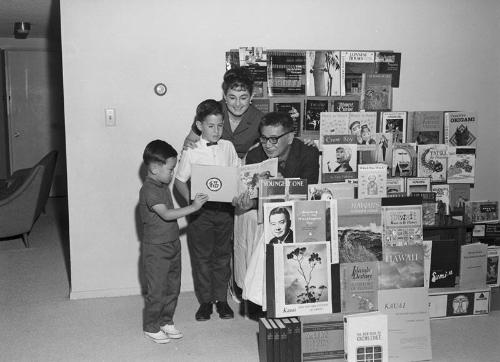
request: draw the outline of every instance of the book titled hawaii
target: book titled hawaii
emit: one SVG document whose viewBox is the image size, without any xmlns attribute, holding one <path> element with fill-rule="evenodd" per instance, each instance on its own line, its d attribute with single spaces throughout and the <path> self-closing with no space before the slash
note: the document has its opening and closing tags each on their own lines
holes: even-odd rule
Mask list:
<svg viewBox="0 0 500 362">
<path fill-rule="evenodd" d="M 271 268 L 274 272 L 273 278 L 266 278 L 267 315 L 276 318 L 330 313 L 332 309 L 330 287 L 331 289 L 330 258 L 329 241 L 317 242 L 272 244 L 268 245 L 266 256 L 266 270 Z"/>
<path fill-rule="evenodd" d="M 344 357 L 347 362 L 366 362 L 370 361 L 385 362 L 389 362 L 388 337 L 388 320 L 387 315 L 375 310 L 374 312 L 352 314 L 344 316 L 344 345 L 345 355 Z"/>
<path fill-rule="evenodd" d="M 469 112 L 445 112 L 444 117 L 444 144 L 455 147 L 477 147 L 478 133 L 478 121 L 475 113 Z"/>
<path fill-rule="evenodd" d="M 442 144 L 422 144 L 418 145 L 417 154 L 417 173 L 418 177 L 430 177 L 431 182 L 442 183 L 446 182 L 447 178 L 448 146 Z"/>
<path fill-rule="evenodd" d="M 424 287 L 424 248 L 422 243 L 409 245 L 393 246 L 384 245 L 383 250 L 383 261 L 379 262 L 379 290 L 391 289 Z"/>
<path fill-rule="evenodd" d="M 358 199 L 373 198 L 378 198 L 385 197 L 387 193 L 387 165 L 383 163 L 377 164 L 358 164 Z"/>
</svg>

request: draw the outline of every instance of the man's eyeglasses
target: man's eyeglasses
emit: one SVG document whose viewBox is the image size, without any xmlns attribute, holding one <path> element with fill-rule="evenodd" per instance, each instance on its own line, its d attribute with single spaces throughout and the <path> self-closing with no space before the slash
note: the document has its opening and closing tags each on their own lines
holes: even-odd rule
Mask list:
<svg viewBox="0 0 500 362">
<path fill-rule="evenodd" d="M 261 136 L 259 138 L 260 143 L 265 145 L 268 141 L 272 144 L 277 144 L 278 140 L 284 136 L 294 131 L 292 130 L 291 130 L 279 136 L 273 136 L 269 137 Z"/>
</svg>

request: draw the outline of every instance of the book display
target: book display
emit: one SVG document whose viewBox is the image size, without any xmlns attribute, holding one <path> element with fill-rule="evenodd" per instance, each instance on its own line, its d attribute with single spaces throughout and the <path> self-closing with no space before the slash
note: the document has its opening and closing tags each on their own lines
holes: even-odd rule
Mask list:
<svg viewBox="0 0 500 362">
<path fill-rule="evenodd" d="M 471 111 L 393 109 L 394 89 L 401 86 L 402 53 L 382 50 L 307 50 L 251 48 L 247 47 L 228 52 L 228 67 L 247 66 L 254 76 L 255 93 L 253 100 L 260 110 L 289 113 L 294 122 L 294 132 L 297 137 L 316 141 L 320 150 L 320 182 L 308 185 L 306 181 L 273 177 L 271 169 L 249 171 L 245 179 L 248 190 L 258 189 L 258 211 L 264 254 L 262 304 L 268 318 L 259 322 L 259 356 L 264 361 L 305 361 L 345 359 L 349 361 L 419 361 L 432 359 L 430 319 L 488 314 L 491 290 L 499 286 L 500 232 L 497 200 L 470 200 L 475 181 L 478 142 L 478 115 Z M 294 182 L 301 185 L 294 193 L 291 186 Z M 474 230 L 477 243 L 472 243 L 472 225 Z"/>
</svg>

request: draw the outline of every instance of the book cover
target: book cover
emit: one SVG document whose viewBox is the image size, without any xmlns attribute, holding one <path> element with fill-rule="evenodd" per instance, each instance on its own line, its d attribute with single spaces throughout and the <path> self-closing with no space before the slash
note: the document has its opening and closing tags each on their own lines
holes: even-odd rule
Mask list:
<svg viewBox="0 0 500 362">
<path fill-rule="evenodd" d="M 295 227 L 295 204 L 291 201 L 285 201 L 283 202 L 271 202 L 263 204 L 264 220 L 263 219 L 264 239 L 267 244 L 292 243 L 296 240 L 294 235 Z"/>
<path fill-rule="evenodd" d="M 274 178 L 272 179 L 263 179 L 259 180 L 260 184 L 258 192 L 259 192 L 258 215 L 258 222 L 263 223 L 263 205 L 269 202 L 278 202 L 292 200 L 307 200 L 308 194 L 307 183 L 307 179 L 281 178 Z"/>
<path fill-rule="evenodd" d="M 358 164 L 364 164 L 383 163 L 387 165 L 387 174 L 388 176 L 392 175 L 393 148 L 392 141 L 392 135 L 385 133 L 370 133 L 366 128 L 362 128 L 362 144 L 358 144 Z M 368 140 L 365 143 L 364 139 Z"/>
<path fill-rule="evenodd" d="M 417 177 L 417 157 L 416 144 L 412 143 L 393 143 L 392 162 L 392 177 Z"/>
<path fill-rule="evenodd" d="M 274 334 L 273 329 L 267 318 L 259 318 L 259 334 L 258 338 L 259 354 L 259 362 L 273 362 L 273 357 L 274 349 L 273 351 Z"/>
<path fill-rule="evenodd" d="M 417 198 L 403 197 L 397 198 L 384 198 L 382 204 L 382 236 L 383 246 L 396 246 L 419 243 L 423 240 L 423 232 L 422 209 L 421 200 Z M 391 200 L 394 204 L 387 205 Z"/>
<path fill-rule="evenodd" d="M 313 50 L 309 51 L 306 51 L 306 75 L 307 83 L 306 90 L 308 96 L 336 96 L 340 95 L 340 51 L 328 50 Z"/>
<path fill-rule="evenodd" d="M 379 74 L 391 74 L 391 86 L 398 89 L 400 80 L 401 60 L 401 52 L 376 51 L 375 54 L 375 72 Z"/>
<path fill-rule="evenodd" d="M 269 266 L 274 269 L 274 279 L 268 281 L 275 286 L 268 289 L 274 294 L 267 294 L 267 313 L 274 318 L 330 313 L 332 308 L 330 290 L 331 283 L 329 242 L 324 241 L 320 242 L 313 242 L 286 244 L 287 243 L 269 245 L 268 250 L 273 249 L 270 254 L 271 261 Z"/>
<path fill-rule="evenodd" d="M 323 241 L 327 240 L 326 235 L 326 231 L 329 224 L 326 218 L 326 211 L 329 206 L 330 202 L 321 200 L 313 201 L 308 200 L 306 201 L 294 201 L 295 223 L 295 242 L 300 242 Z"/>
<path fill-rule="evenodd" d="M 208 195 L 210 201 L 229 202 L 238 194 L 239 182 L 238 184 L 239 171 L 238 167 L 223 166 L 203 165 L 193 164 L 191 168 L 191 180 L 190 193 L 192 200 L 197 193 L 203 193 Z"/>
<path fill-rule="evenodd" d="M 379 286 L 378 275 L 378 262 L 374 261 L 370 262 L 366 262 L 348 263 L 340 264 L 341 282 L 341 309 L 342 313 L 349 313 L 368 312 L 377 310 L 377 294 Z"/>
<path fill-rule="evenodd" d="M 411 192 L 410 196 L 414 197 L 418 197 L 422 199 L 422 218 L 424 226 L 435 225 L 436 223 L 436 215 L 438 211 L 438 204 L 436 198 L 436 193 L 432 191 L 419 191 L 415 192 Z"/>
<path fill-rule="evenodd" d="M 238 192 L 240 194 L 246 192 L 248 193 L 250 198 L 258 198 L 258 191 L 260 180 L 273 178 L 277 176 L 278 172 L 278 158 L 270 158 L 259 163 L 246 165 L 240 167 L 239 170 L 240 182 Z"/>
<path fill-rule="evenodd" d="M 420 144 L 440 144 L 444 143 L 444 112 L 440 111 L 415 111 L 413 112 L 408 112 L 407 117 L 407 142 Z"/>
<path fill-rule="evenodd" d="M 387 195 L 394 193 L 405 193 L 406 196 L 405 183 L 405 179 L 402 177 L 392 177 L 387 179 L 387 184 L 386 182 L 387 188 L 387 192 L 386 190 Z"/>
<path fill-rule="evenodd" d="M 357 146 L 355 136 L 347 135 L 341 135 L 339 136 L 326 136 L 323 140 L 323 149 L 321 169 L 322 171 L 321 179 L 322 183 L 337 182 L 342 182 L 347 179 L 357 178 Z"/>
<path fill-rule="evenodd" d="M 430 273 L 429 288 L 450 288 L 455 286 L 456 278 L 458 274 L 458 267 L 459 269 L 458 259 L 460 250 L 456 240 L 451 240 L 446 239 L 442 240 L 433 240 L 432 245 L 430 267 Z"/>
<path fill-rule="evenodd" d="M 446 183 L 447 177 L 448 147 L 443 144 L 420 144 L 417 148 L 417 177 L 430 177 L 431 183 Z"/>
<path fill-rule="evenodd" d="M 392 134 L 393 144 L 398 143 L 406 143 L 407 116 L 407 112 L 399 111 L 394 111 L 392 112 L 382 112 L 381 119 L 381 126 L 380 131 L 383 133 L 388 133 Z"/>
<path fill-rule="evenodd" d="M 436 193 L 436 200 L 438 203 L 438 211 L 439 209 L 439 203 L 443 203 L 443 209 L 445 210 L 445 214 L 448 215 L 450 214 L 450 185 L 448 184 L 432 184 L 431 187 L 431 191 Z"/>
<path fill-rule="evenodd" d="M 301 317 L 302 331 L 301 329 L 302 342 L 302 361 L 335 361 L 339 360 L 343 361 L 344 357 L 344 331 L 342 314 L 323 314 L 322 315 L 306 316 Z"/>
<path fill-rule="evenodd" d="M 358 145 L 362 145 L 375 144 L 375 142 L 372 138 L 372 135 L 376 133 L 377 127 L 377 112 L 363 112 L 349 112 L 349 133 L 356 136 L 356 138 Z"/>
<path fill-rule="evenodd" d="M 334 97 L 331 101 L 331 105 L 330 107 L 333 112 L 356 112 L 360 111 L 360 96 L 354 95 L 349 96 L 341 97 Z"/>
<path fill-rule="evenodd" d="M 362 73 L 375 73 L 375 52 L 371 51 L 341 51 L 340 62 L 340 76 L 341 96 L 347 96 L 345 95 L 360 93 L 361 89 L 361 85 L 353 86 L 352 79 L 359 79 L 358 84 L 362 83 L 361 82 Z"/>
<path fill-rule="evenodd" d="M 328 98 L 316 97 L 314 98 L 307 98 L 305 102 L 305 115 L 303 123 L 302 131 L 301 133 L 303 137 L 313 137 L 319 139 L 320 123 L 320 116 L 322 112 L 329 112 L 329 104 L 330 102 Z"/>
<path fill-rule="evenodd" d="M 269 98 L 255 98 L 255 96 L 252 100 L 252 105 L 264 114 L 270 112 L 270 107 Z"/>
<path fill-rule="evenodd" d="M 477 243 L 466 244 L 461 246 L 460 257 L 460 261 L 459 284 L 461 288 L 480 288 L 486 286 L 486 280 L 485 276 L 487 273 L 487 258 L 488 248 L 487 244 L 477 242 Z"/>
<path fill-rule="evenodd" d="M 463 216 L 464 212 L 465 202 L 470 200 L 470 184 L 450 184 L 449 186 L 450 194 L 449 192 L 450 202 L 450 215 L 459 215 Z"/>
<path fill-rule="evenodd" d="M 475 113 L 469 112 L 445 112 L 444 117 L 444 144 L 455 147 L 477 147 L 478 133 L 478 123 Z"/>
<path fill-rule="evenodd" d="M 268 77 L 268 91 L 270 97 L 288 95 L 306 95 L 306 55 L 305 51 L 268 50 L 267 79 Z"/>
<path fill-rule="evenodd" d="M 389 361 L 401 362 L 428 361 L 432 360 L 431 332 L 430 328 L 429 305 L 428 291 L 424 288 L 407 288 L 401 289 L 380 290 L 378 296 L 378 308 L 380 312 L 387 315 L 388 319 L 388 341 Z"/>
<path fill-rule="evenodd" d="M 448 179 L 447 182 L 451 184 L 461 183 L 474 184 L 475 182 L 475 166 L 476 152 L 475 148 L 457 147 L 448 147 L 448 160 L 447 175 Z"/>
<path fill-rule="evenodd" d="M 271 108 L 274 112 L 287 113 L 292 118 L 293 124 L 293 130 L 296 137 L 300 136 L 300 132 L 302 124 L 303 116 L 303 108 L 304 100 L 301 98 L 291 98 L 275 97 L 270 100 L 270 104 Z"/>
<path fill-rule="evenodd" d="M 429 288 L 430 272 L 431 265 L 432 245 L 432 240 L 426 240 L 424 239 L 422 243 L 423 247 L 424 255 L 424 287 L 428 289 Z"/>
<path fill-rule="evenodd" d="M 338 245 L 339 251 L 339 260 L 341 264 L 344 263 L 361 262 L 382 260 L 382 230 L 381 199 L 342 199 L 337 201 L 337 222 L 331 224 L 337 228 L 337 232 L 332 231 L 332 245 Z"/>
<path fill-rule="evenodd" d="M 388 362 L 388 319 L 386 314 L 375 311 L 376 312 L 359 313 L 344 316 L 344 347 L 345 355 L 344 357 L 347 362 L 375 361 L 380 362 Z"/>
<path fill-rule="evenodd" d="M 325 137 L 335 135 L 346 135 L 350 134 L 349 127 L 349 118 L 350 116 L 348 112 L 322 112 L 320 114 L 320 118 L 319 145 L 321 150 L 325 141 Z"/>
<path fill-rule="evenodd" d="M 245 66 L 258 65 L 263 67 L 267 67 L 267 53 L 266 48 L 262 47 L 239 47 L 239 66 Z"/>
<path fill-rule="evenodd" d="M 366 111 L 390 111 L 392 108 L 392 97 L 391 74 L 363 74 L 362 83 L 361 102 L 362 108 Z"/>
<path fill-rule="evenodd" d="M 378 164 L 358 164 L 358 199 L 373 198 L 378 198 L 385 197 L 387 193 L 387 165 L 382 163 Z"/>
<path fill-rule="evenodd" d="M 411 196 L 412 193 L 417 192 L 426 192 L 431 191 L 431 181 L 430 177 L 409 177 L 407 178 L 406 179 L 406 189 L 409 196 Z"/>
<path fill-rule="evenodd" d="M 465 201 L 464 206 L 464 222 L 468 224 L 473 223 L 482 223 L 497 222 L 499 221 L 498 214 L 498 201 L 480 200 L 475 201 Z"/>
<path fill-rule="evenodd" d="M 498 246 L 488 246 L 487 255 L 487 269 L 486 284 L 493 287 L 498 287 L 500 284 L 499 273 L 499 269 L 500 247 Z"/>
<path fill-rule="evenodd" d="M 316 200 L 349 199 L 354 199 L 354 185 L 349 183 L 322 183 L 318 184 L 308 184 L 308 200 Z"/>
<path fill-rule="evenodd" d="M 380 273 L 379 276 L 379 289 L 382 290 L 388 289 L 424 287 L 424 251 L 422 243 L 395 246 L 383 245 L 383 261 L 379 262 Z"/>
<path fill-rule="evenodd" d="M 232 49 L 230 50 L 225 52 L 226 66 L 226 71 L 228 70 L 239 66 L 239 50 L 237 49 Z"/>
</svg>

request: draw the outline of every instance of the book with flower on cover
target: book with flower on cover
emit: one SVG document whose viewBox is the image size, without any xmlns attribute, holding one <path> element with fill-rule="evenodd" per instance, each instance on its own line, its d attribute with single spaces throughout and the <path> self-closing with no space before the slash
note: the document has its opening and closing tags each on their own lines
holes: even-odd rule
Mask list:
<svg viewBox="0 0 500 362">
<path fill-rule="evenodd" d="M 266 250 L 266 270 L 271 268 L 274 272 L 273 278 L 266 277 L 267 316 L 275 318 L 331 313 L 332 308 L 330 291 L 331 285 L 329 241 L 316 242 L 269 244 Z"/>
<path fill-rule="evenodd" d="M 258 196 L 259 181 L 262 179 L 268 179 L 276 177 L 278 172 L 278 158 L 270 158 L 259 163 L 240 166 L 239 170 L 240 172 L 240 178 L 239 193 L 248 192 L 250 198 L 257 198 Z"/>
<path fill-rule="evenodd" d="M 478 121 L 475 113 L 471 112 L 445 112 L 444 117 L 444 144 L 454 147 L 477 147 L 478 135 Z"/>
<path fill-rule="evenodd" d="M 475 184 L 475 166 L 476 150 L 475 148 L 461 147 L 452 147 L 448 146 L 448 153 L 447 182 L 450 184 L 464 183 L 462 184 Z"/>
<path fill-rule="evenodd" d="M 388 319 L 386 315 L 378 311 L 364 313 L 350 314 L 344 316 L 344 345 L 345 355 L 344 357 L 347 362 L 356 362 L 367 361 L 388 362 L 389 353 L 388 346 Z"/>
<path fill-rule="evenodd" d="M 340 264 L 341 300 L 341 309 L 342 313 L 349 313 L 368 312 L 377 310 L 378 275 L 378 262 L 372 261 L 370 262 L 361 262 Z"/>
<path fill-rule="evenodd" d="M 417 197 L 399 197 L 395 198 L 382 198 L 382 243 L 383 247 L 387 246 L 396 246 L 410 244 L 420 243 L 423 239 L 422 200 Z"/>
<path fill-rule="evenodd" d="M 407 288 L 424 287 L 424 250 L 422 242 L 420 243 L 395 246 L 387 245 L 383 245 L 383 261 L 379 262 L 379 289 L 382 290 L 386 289 Z"/>
<path fill-rule="evenodd" d="M 358 199 L 371 198 L 379 198 L 387 196 L 387 165 L 383 163 L 377 164 L 358 164 Z"/>
<path fill-rule="evenodd" d="M 417 146 L 417 173 L 418 177 L 430 177 L 431 183 L 438 182 L 444 183 L 447 179 L 448 146 L 442 144 L 422 144 Z"/>
</svg>

